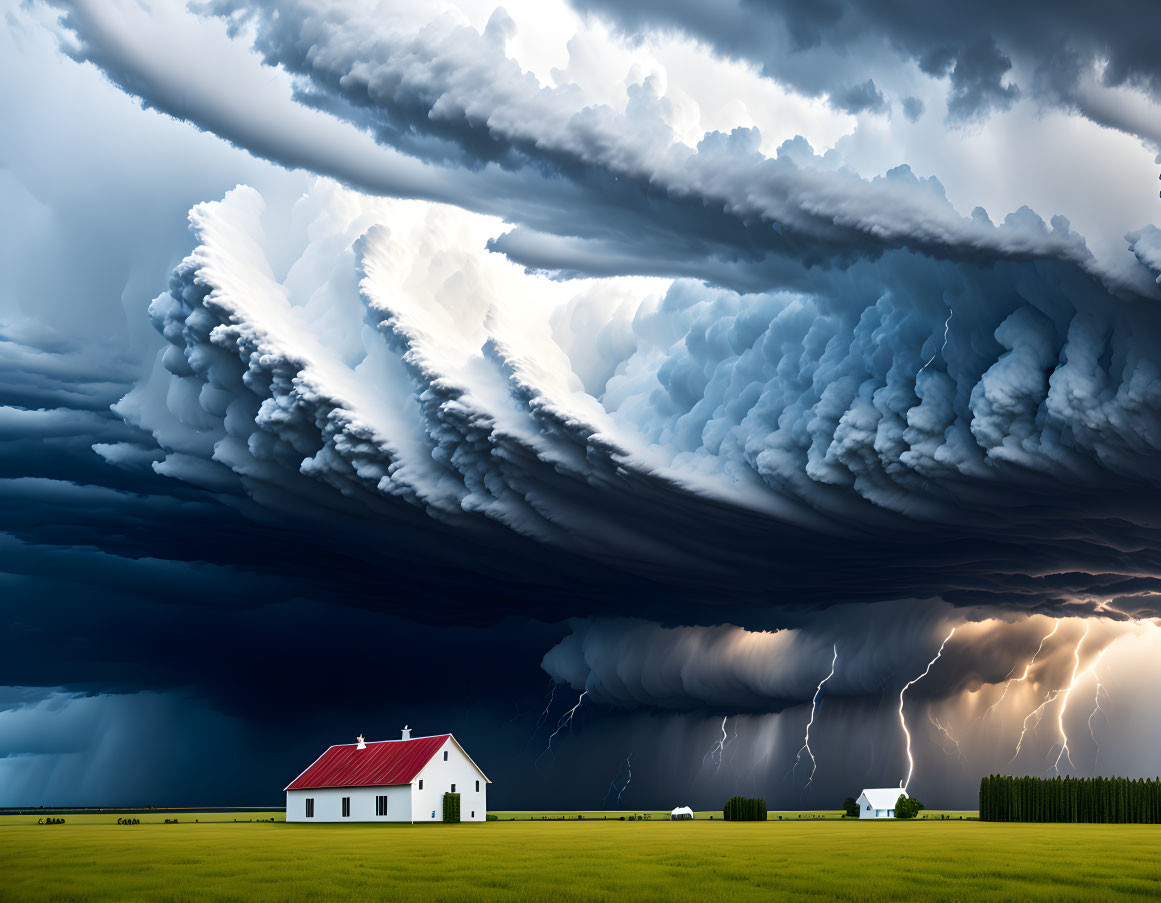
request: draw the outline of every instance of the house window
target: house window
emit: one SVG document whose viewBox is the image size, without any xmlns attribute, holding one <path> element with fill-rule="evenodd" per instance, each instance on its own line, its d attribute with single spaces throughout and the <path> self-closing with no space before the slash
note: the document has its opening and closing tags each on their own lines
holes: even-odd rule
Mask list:
<svg viewBox="0 0 1161 903">
<path fill-rule="evenodd" d="M 456 791 L 456 785 L 457 784 L 453 783 L 450 786 L 450 792 L 455 793 Z"/>
<path fill-rule="evenodd" d="M 315 800 L 312 798 L 307 798 L 304 800 L 305 806 L 305 810 L 304 814 L 306 818 L 314 818 L 314 806 Z"/>
<path fill-rule="evenodd" d="M 471 813 L 471 818 L 473 818 L 474 820 L 475 814 L 474 810 L 473 809 Z"/>
<path fill-rule="evenodd" d="M 418 789 L 421 790 L 423 789 L 423 781 L 421 778 L 418 782 Z"/>
<path fill-rule="evenodd" d="M 388 815 L 388 796 L 384 795 L 376 795 L 376 815 L 381 817 Z"/>
<path fill-rule="evenodd" d="M 477 780 L 475 783 L 475 791 L 478 792 L 480 791 L 480 782 Z"/>
<path fill-rule="evenodd" d="M 448 761 L 448 751 L 444 749 L 443 754 L 443 759 L 444 761 Z"/>
<path fill-rule="evenodd" d="M 341 801 L 341 816 L 345 818 L 350 816 L 350 797 L 343 797 Z"/>
</svg>

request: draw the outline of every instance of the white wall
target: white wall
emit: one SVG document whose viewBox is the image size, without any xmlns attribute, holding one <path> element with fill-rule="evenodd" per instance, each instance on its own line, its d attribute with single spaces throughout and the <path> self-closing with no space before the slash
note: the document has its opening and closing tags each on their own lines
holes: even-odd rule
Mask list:
<svg viewBox="0 0 1161 903">
<path fill-rule="evenodd" d="M 866 808 L 868 801 L 865 795 L 860 795 L 857 801 L 859 808 L 859 815 L 860 819 L 875 818 L 894 818 L 894 810 L 878 809 L 873 808 L 868 812 Z"/>
<path fill-rule="evenodd" d="M 334 788 L 286 791 L 286 822 L 411 822 L 411 786 Z M 376 816 L 376 798 L 379 794 L 388 796 L 388 815 Z M 343 818 L 341 814 L 341 801 L 342 797 L 351 797 L 351 817 Z M 305 818 L 305 801 L 308 797 L 315 799 L 314 818 Z"/>
<path fill-rule="evenodd" d="M 414 783 L 413 803 L 416 822 L 442 821 L 443 793 L 451 792 L 452 784 L 461 796 L 461 821 L 486 821 L 486 780 L 450 737 L 419 774 Z M 423 781 L 423 790 L 419 789 L 419 780 Z M 444 761 L 444 751 L 448 753 L 448 760 Z M 477 780 L 480 790 L 475 791 Z"/>
</svg>

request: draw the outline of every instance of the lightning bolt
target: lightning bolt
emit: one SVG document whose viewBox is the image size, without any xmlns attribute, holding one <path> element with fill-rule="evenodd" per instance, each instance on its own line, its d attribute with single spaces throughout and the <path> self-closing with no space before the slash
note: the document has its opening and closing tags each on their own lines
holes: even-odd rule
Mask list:
<svg viewBox="0 0 1161 903">
<path fill-rule="evenodd" d="M 1061 739 L 1061 748 L 1052 768 L 1059 774 L 1059 768 L 1062 758 L 1067 760 L 1070 767 L 1074 767 L 1070 753 L 1069 739 L 1064 726 L 1064 721 L 1067 711 L 1071 695 L 1078 682 L 1095 669 L 1103 656 L 1104 650 L 1100 651 L 1096 657 L 1083 671 L 1079 671 L 1080 665 L 1080 650 L 1089 633 L 1091 625 L 1086 622 L 1084 631 L 1074 650 L 1074 666 L 1069 685 L 1064 691 L 1057 719 L 1058 732 Z"/>
<path fill-rule="evenodd" d="M 539 729 L 548 718 L 550 709 L 554 700 L 555 690 L 558 687 L 556 681 L 553 681 L 548 699 L 544 708 L 536 723 L 536 728 Z"/>
<path fill-rule="evenodd" d="M 1009 678 L 1005 684 L 1004 690 L 998 699 L 986 709 L 981 719 L 987 715 L 1004 700 L 1010 687 L 1013 683 L 1026 681 L 1033 666 L 1037 660 L 1047 640 L 1054 636 L 1058 630 L 1061 622 L 1057 619 L 1051 631 L 1042 638 L 1036 651 L 1027 664 L 1022 675 L 1017 678 Z"/>
<path fill-rule="evenodd" d="M 571 725 L 575 714 L 587 693 L 587 688 L 580 695 L 576 704 L 563 715 L 559 719 L 556 728 L 549 737 L 547 743 L 546 748 L 541 754 L 538 759 L 551 750 L 551 741 L 566 727 Z"/>
<path fill-rule="evenodd" d="M 1008 761 L 1010 766 L 1018 756 L 1022 746 L 1022 742 L 1029 729 L 1028 722 L 1034 717 L 1039 716 L 1034 724 L 1032 730 L 1037 727 L 1042 719 L 1044 709 L 1058 697 L 1060 690 L 1059 689 L 1048 692 L 1044 701 L 1025 717 L 1013 757 Z"/>
<path fill-rule="evenodd" d="M 624 784 L 617 793 L 617 803 L 620 804 L 623 793 L 631 783 L 632 776 L 631 767 L 631 758 L 633 753 L 631 751 L 626 759 L 627 778 Z"/>
<path fill-rule="evenodd" d="M 630 752 L 627 757 L 623 766 L 627 773 L 625 782 L 620 788 L 616 787 L 621 776 L 619 769 L 617 774 L 610 783 L 610 787 L 605 797 L 606 801 L 610 800 L 615 792 L 616 796 L 614 804 L 620 806 L 622 795 L 631 782 L 632 777 L 631 766 L 631 759 L 634 752 Z"/>
<path fill-rule="evenodd" d="M 727 740 L 726 723 L 729 716 L 723 716 L 721 727 L 722 736 L 715 743 L 703 758 L 703 765 L 708 758 L 715 762 L 714 773 L 716 774 L 720 768 L 724 751 L 724 746 Z"/>
<path fill-rule="evenodd" d="M 812 769 L 804 789 L 811 785 L 817 768 L 817 764 L 809 743 L 810 730 L 814 720 L 823 685 L 834 676 L 837 660 L 837 644 L 834 644 L 832 662 L 829 673 L 818 683 L 812 702 L 809 719 L 805 728 L 804 743 L 797 753 L 795 763 L 792 772 L 796 770 L 801 759 L 804 750 L 812 762 Z"/>
<path fill-rule="evenodd" d="M 1101 694 L 1104 693 L 1104 699 L 1110 699 L 1108 688 L 1106 690 L 1095 670 L 1092 677 L 1096 680 L 1096 693 L 1093 694 L 1093 710 L 1089 716 L 1089 736 L 1093 739 L 1093 743 L 1096 743 L 1096 732 L 1093 728 L 1093 719 L 1099 711 L 1105 711 L 1101 706 Z"/>
<path fill-rule="evenodd" d="M 949 728 L 942 724 L 934 715 L 929 712 L 928 715 L 929 722 L 941 732 L 955 747 L 957 756 L 962 760 L 965 758 L 960 747 L 959 741 L 950 733 Z"/>
<path fill-rule="evenodd" d="M 907 683 L 900 691 L 898 711 L 901 727 L 905 737 L 908 766 L 907 776 L 900 786 L 905 794 L 914 771 L 914 762 L 911 747 L 911 735 L 907 727 L 904 711 L 904 696 L 907 690 L 927 676 L 935 663 L 939 660 L 946 645 L 957 630 L 953 627 L 941 644 L 936 654 L 921 674 Z"/>
<path fill-rule="evenodd" d="M 1093 721 L 1098 712 L 1103 712 L 1100 702 L 1102 692 L 1108 700 L 1110 698 L 1108 693 L 1101 682 L 1099 676 L 1094 668 L 1092 672 L 1096 683 L 1094 695 L 1094 705 L 1088 719 L 1088 726 L 1092 740 L 1097 749 L 1097 756 L 1099 759 L 1099 744 L 1095 736 L 1095 732 Z"/>
<path fill-rule="evenodd" d="M 945 321 L 943 335 L 943 341 L 939 350 L 933 354 L 929 360 L 916 372 L 916 378 L 933 362 L 938 355 L 946 349 L 950 324 L 953 314 L 952 308 L 948 307 L 949 313 Z"/>
</svg>

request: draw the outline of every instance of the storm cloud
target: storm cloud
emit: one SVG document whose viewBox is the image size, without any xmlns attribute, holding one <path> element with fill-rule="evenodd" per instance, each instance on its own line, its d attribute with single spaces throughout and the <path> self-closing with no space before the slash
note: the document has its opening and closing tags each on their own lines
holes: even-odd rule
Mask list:
<svg viewBox="0 0 1161 903">
<path fill-rule="evenodd" d="M 608 17 L 628 31 L 641 35 L 656 27 L 679 29 L 711 44 L 722 55 L 752 60 L 768 76 L 813 94 L 843 95 L 843 83 L 898 60 L 913 62 L 925 74 L 947 78 L 947 112 L 954 120 L 973 117 L 1008 107 L 1024 90 L 1035 93 L 1047 102 L 1074 105 L 1090 113 L 1084 90 L 1085 74 L 1096 69 L 1103 88 L 1135 87 L 1157 100 L 1161 87 L 1161 68 L 1147 38 L 1161 26 L 1161 13 L 1149 4 L 1126 2 L 1106 8 L 1083 2 L 1029 2 L 1015 8 L 997 1 L 949 9 L 911 0 L 840 1 L 817 4 L 723 2 L 709 8 L 693 2 L 575 0 L 576 7 Z M 1155 142 L 1157 133 L 1151 128 L 1142 133 Z"/>
<path fill-rule="evenodd" d="M 5 72 L 44 74 L 5 102 L 12 118 L 47 136 L 50 155 L 11 135 L 3 139 L 4 262 L 14 275 L 0 290 L 0 569 L 6 625 L 0 679 L 0 800 L 120 803 L 214 792 L 180 781 L 191 754 L 227 748 L 238 764 L 221 779 L 242 801 L 267 801 L 320 746 L 359 732 L 387 737 L 404 721 L 457 732 L 516 805 L 594 805 L 631 750 L 638 793 L 683 786 L 700 805 L 747 788 L 789 805 L 802 800 L 802 728 L 818 704 L 819 794 L 900 778 L 900 709 L 912 718 L 922 777 L 967 804 L 977 771 L 1006 763 L 1029 712 L 1060 706 L 1059 733 L 1124 738 L 1141 693 L 1125 661 L 1147 661 L 1161 580 L 1160 230 L 1059 192 L 1084 224 L 1125 221 L 1119 231 L 1087 234 L 1056 209 L 1032 210 L 1017 185 L 992 212 L 960 201 L 975 175 L 918 171 L 904 158 L 868 170 L 865 144 L 933 128 L 1019 135 L 1032 104 L 1056 110 L 1085 142 L 1111 124 L 1143 140 L 1123 152 L 1152 160 L 1147 122 L 1159 81 L 1139 35 L 1077 6 L 1056 11 L 985 9 L 968 17 L 892 3 L 798 7 L 573 4 L 559 60 L 521 37 L 536 11 L 447 6 L 434 10 L 226 0 L 199 5 L 63 2 L 14 10 Z M 109 772 L 150 743 L 143 722 L 157 724 L 159 765 L 134 779 Z M 1059 770 L 1062 739 L 1046 725 L 1027 746 Z M 981 193 L 1030 161 L 997 158 Z M 955 627 L 936 669 L 901 697 Z M 1075 769 L 1094 770 L 1099 758 L 1077 742 Z M 575 764 L 582 776 L 566 793 L 556 776 Z M 797 115 L 812 137 L 776 130 Z M 574 723 L 552 734 L 584 692 Z"/>
</svg>

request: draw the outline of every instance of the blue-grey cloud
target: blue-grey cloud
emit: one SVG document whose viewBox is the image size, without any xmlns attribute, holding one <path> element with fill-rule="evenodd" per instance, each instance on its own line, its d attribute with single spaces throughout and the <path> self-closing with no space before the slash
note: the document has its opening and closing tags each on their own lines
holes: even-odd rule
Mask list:
<svg viewBox="0 0 1161 903">
<path fill-rule="evenodd" d="M 923 114 L 925 107 L 921 99 L 913 96 L 907 96 L 902 101 L 902 108 L 907 119 L 911 122 L 916 122 Z"/>
<path fill-rule="evenodd" d="M 533 735 L 545 676 L 592 695 L 592 750 L 657 724 L 659 775 L 687 775 L 689 755 L 728 715 L 749 738 L 732 747 L 756 784 L 786 767 L 758 761 L 793 751 L 829 649 L 844 644 L 829 709 L 877 738 L 872 763 L 834 760 L 828 786 L 891 773 L 899 753 L 891 700 L 953 623 L 962 633 L 914 703 L 931 715 L 969 715 L 1039 643 L 1048 615 L 1157 616 L 1160 399 L 1156 355 L 1161 244 L 1152 225 L 1129 233 L 1123 265 L 1095 259 L 1069 221 L 1022 208 L 997 224 L 981 208 L 962 216 L 937 181 L 901 165 L 869 180 L 798 138 L 766 155 L 756 128 L 678 140 L 671 100 L 654 76 L 630 78 L 623 105 L 592 103 L 574 84 L 542 85 L 506 53 L 518 24 L 501 11 L 480 29 L 445 20 L 327 15 L 313 3 L 208 3 L 206 14 L 58 3 L 66 60 L 40 100 L 5 99 L 55 153 L 5 137 L 3 262 L 15 275 L 0 288 L 0 610 L 10 626 L 2 645 L 0 711 L 24 725 L 0 754 L 27 769 L 0 771 L 0 800 L 18 786 L 45 788 L 55 766 L 103 729 L 131 744 L 142 717 L 195 726 L 245 749 L 261 731 L 285 740 L 284 769 L 370 712 L 383 721 L 416 720 L 378 688 L 453 661 L 410 705 L 480 731 L 499 762 L 526 762 L 521 744 L 493 728 L 502 714 Z M 681 6 L 609 10 L 627 29 L 673 24 L 848 112 L 882 114 L 896 102 L 876 66 L 903 58 L 947 80 L 953 117 L 983 117 L 1029 94 L 1069 105 L 1120 85 L 1153 92 L 1150 63 L 1109 28 L 1071 43 L 1073 74 L 1041 65 L 1016 12 L 945 30 L 924 13 L 906 25 L 887 7 L 754 12 L 747 35 L 727 3 L 708 17 Z M 47 99 L 78 74 L 90 121 L 58 122 Z M 538 773 L 509 800 L 528 805 L 583 743 L 550 755 Z M 1044 680 L 1057 683 L 1071 654 L 1063 644 L 1045 661 Z M 68 165 L 89 130 L 111 143 L 87 148 L 92 167 Z M 1095 87 L 1085 72 L 1099 44 L 1111 64 Z M 206 67 L 197 42 L 212 39 L 222 65 Z M 908 120 L 924 113 L 919 97 L 898 98 Z M 93 772 L 74 769 L 60 787 L 83 788 Z M 264 779 L 248 770 L 228 777 L 239 788 Z M 1103 619 L 1087 656 L 1107 647 Z M 142 112 L 96 74 L 146 104 Z"/>
<path fill-rule="evenodd" d="M 1161 69 L 1147 37 L 1161 27 L 1161 12 L 1148 3 L 1124 3 L 1115 15 L 1098 5 L 1083 2 L 1010 4 L 993 1 L 946 9 L 914 0 L 809 4 L 776 1 L 759 5 L 730 0 L 709 6 L 692 2 L 576 0 L 575 7 L 605 16 L 629 32 L 643 34 L 654 28 L 675 28 L 708 42 L 725 56 L 753 61 L 769 76 L 811 94 L 837 94 L 871 69 L 889 67 L 903 60 L 916 62 L 925 73 L 948 78 L 948 113 L 953 118 L 974 117 L 1008 107 L 1023 90 L 1033 90 L 1046 101 L 1080 109 L 1099 120 L 1156 141 L 1158 135 L 1153 127 L 1135 128 L 1131 120 L 1101 113 L 1101 106 L 1086 98 L 1082 84 L 1085 70 L 1102 66 L 1100 79 L 1106 87 L 1132 86 L 1161 97 Z M 1013 60 L 1021 66 L 1024 85 L 1012 76 Z"/>
<path fill-rule="evenodd" d="M 872 112 L 877 113 L 884 112 L 888 109 L 888 104 L 883 94 L 875 85 L 873 80 L 869 79 L 864 82 L 837 90 L 830 95 L 830 104 L 837 109 L 851 113 Z"/>
<path fill-rule="evenodd" d="M 167 32 L 142 36 L 90 4 L 69 5 L 63 20 L 74 37 L 73 56 L 97 64 L 118 84 L 152 106 L 208 129 L 267 159 L 336 176 L 359 189 L 457 202 L 551 235 L 636 246 L 635 254 L 649 261 L 650 272 L 669 274 L 693 262 L 707 278 L 729 280 L 714 263 L 723 258 L 779 268 L 835 266 L 901 246 L 956 259 L 1053 257 L 1067 259 L 1095 272 L 1121 290 L 1151 292 L 1140 270 L 1106 272 L 1067 225 L 1047 231 L 1037 217 L 1014 217 L 997 228 L 985 217 L 963 217 L 948 204 L 936 179 L 915 180 L 905 166 L 869 182 L 814 154 L 803 140 L 786 144 L 775 159 L 761 155 L 757 129 L 707 134 L 694 150 L 677 141 L 662 112 L 669 102 L 649 79 L 629 87 L 625 110 L 587 104 L 576 86 L 543 87 L 506 54 L 502 44 L 469 27 L 442 20 L 422 26 L 401 18 L 392 29 L 352 11 L 342 20 L 306 1 L 274 7 L 222 1 L 205 9 L 254 30 L 254 45 L 266 62 L 298 77 L 297 99 L 345 120 L 390 148 L 379 158 L 334 127 L 311 132 L 310 146 L 281 118 L 248 115 L 245 103 L 224 97 L 200 69 L 192 67 L 180 84 L 151 79 Z M 850 103 L 876 104 L 865 83 Z M 986 66 L 976 55 L 969 66 L 973 80 Z M 984 90 L 969 79 L 966 94 Z"/>
</svg>

